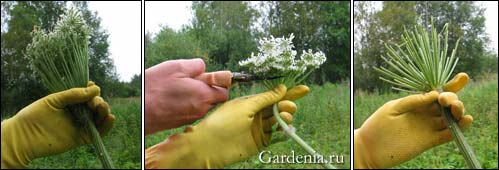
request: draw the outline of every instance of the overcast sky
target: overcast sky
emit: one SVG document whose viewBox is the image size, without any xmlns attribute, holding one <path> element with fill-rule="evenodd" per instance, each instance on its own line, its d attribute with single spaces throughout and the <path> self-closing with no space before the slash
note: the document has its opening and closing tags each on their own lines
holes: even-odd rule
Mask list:
<svg viewBox="0 0 499 170">
<path fill-rule="evenodd" d="M 175 30 L 179 30 L 184 25 L 190 25 L 191 19 L 193 18 L 193 14 L 191 8 L 192 1 L 145 1 L 145 28 L 146 32 L 150 32 L 154 35 L 159 32 L 162 26 L 165 25 Z M 258 1 L 252 1 L 249 3 L 253 6 L 257 5 Z"/>
<path fill-rule="evenodd" d="M 122 81 L 130 81 L 133 75 L 141 73 L 141 1 L 104 2 L 94 1 L 88 1 L 89 10 L 96 11 L 101 19 L 101 27 L 109 33 L 108 41 L 110 45 L 109 50 L 110 54 L 110 58 L 114 60 L 117 73 Z"/>
<path fill-rule="evenodd" d="M 102 28 L 106 29 L 110 35 L 108 40 L 110 44 L 109 50 L 117 71 L 122 81 L 129 81 L 133 75 L 141 73 L 141 55 L 140 51 L 141 43 L 141 35 L 140 31 L 141 25 L 141 20 L 140 1 L 130 2 L 106 2 L 90 1 L 89 6 L 90 10 L 96 11 L 101 19 L 101 24 Z M 155 34 L 160 31 L 161 25 L 167 25 L 175 30 L 179 30 L 184 25 L 189 25 L 193 15 L 191 11 L 191 2 L 179 1 L 160 2 L 152 1 L 145 1 L 145 31 Z M 479 2 L 482 6 L 486 8 L 485 14 L 486 20 L 486 31 L 492 42 L 489 46 L 497 52 L 498 46 L 498 1 L 492 2 Z"/>
<path fill-rule="evenodd" d="M 486 28 L 486 32 L 490 35 L 489 38 L 490 38 L 492 42 L 490 45 L 495 51 L 497 55 L 498 51 L 498 24 L 498 5 L 499 7 L 498 1 L 489 1 L 487 2 L 478 2 L 481 3 L 486 9 L 484 15 L 486 18 L 486 24 L 485 22 Z"/>
<path fill-rule="evenodd" d="M 191 5 L 192 2 L 188 1 L 145 1 L 145 30 L 149 32 L 154 34 L 160 31 L 162 25 L 167 25 L 171 28 L 175 30 L 179 30 L 182 25 L 186 25 L 190 23 L 190 19 L 192 18 Z"/>
<path fill-rule="evenodd" d="M 154 34 L 160 31 L 161 25 L 167 25 L 175 30 L 179 30 L 183 24 L 189 24 L 191 19 L 193 15 L 190 8 L 191 6 L 191 2 L 184 2 L 186 1 L 178 2 L 165 2 L 145 1 L 145 30 L 150 32 Z M 486 18 L 486 31 L 490 38 L 492 42 L 490 46 L 497 54 L 498 46 L 498 4 L 497 0 L 492 2 L 477 2 L 487 9 L 484 14 Z"/>
</svg>

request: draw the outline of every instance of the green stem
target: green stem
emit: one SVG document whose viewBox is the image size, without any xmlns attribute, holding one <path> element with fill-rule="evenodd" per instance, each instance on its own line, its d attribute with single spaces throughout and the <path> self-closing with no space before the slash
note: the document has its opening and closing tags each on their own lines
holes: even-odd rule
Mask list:
<svg viewBox="0 0 499 170">
<path fill-rule="evenodd" d="M 114 167 L 112 163 L 112 161 L 104 145 L 99 133 L 89 115 L 91 112 L 89 108 L 83 105 L 76 105 L 78 106 L 70 107 L 70 109 L 73 115 L 77 117 L 77 118 L 81 123 L 85 130 L 89 135 L 92 142 L 93 148 L 94 146 L 96 156 L 99 158 L 104 169 L 114 169 Z"/>
<path fill-rule="evenodd" d="M 458 124 L 452 116 L 450 109 L 441 106 L 439 107 L 445 118 L 448 123 L 448 127 L 451 131 L 454 140 L 456 144 L 464 158 L 468 166 L 468 168 L 473 169 L 481 169 L 481 166 L 476 157 L 471 147 L 466 141 L 463 134 L 459 128 Z"/>
<path fill-rule="evenodd" d="M 290 130 L 290 128 L 282 118 L 280 117 L 279 112 L 277 106 L 277 104 L 274 104 L 273 107 L 273 113 L 277 120 L 278 124 L 282 127 L 284 132 L 288 135 L 304 149 L 310 154 L 316 157 L 320 157 L 325 158 L 321 155 L 310 146 L 294 132 L 295 131 Z M 321 164 L 324 168 L 329 169 L 337 169 L 331 164 L 326 162 L 322 164 Z"/>
<path fill-rule="evenodd" d="M 313 71 L 313 69 L 310 69 L 308 72 L 297 81 L 296 80 L 296 84 L 299 84 L 307 78 Z"/>
</svg>

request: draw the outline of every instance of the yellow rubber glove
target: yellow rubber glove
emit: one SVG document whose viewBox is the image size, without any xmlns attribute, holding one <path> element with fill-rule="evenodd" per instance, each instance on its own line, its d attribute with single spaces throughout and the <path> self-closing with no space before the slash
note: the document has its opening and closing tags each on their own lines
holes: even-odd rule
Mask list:
<svg viewBox="0 0 499 170">
<path fill-rule="evenodd" d="M 297 99 L 302 97 L 308 93 L 308 87 L 304 86 L 298 86 L 287 92 L 285 86 L 279 85 L 273 90 L 260 94 L 238 98 L 225 103 L 210 115 L 195 126 L 189 127 L 184 130 L 184 133 L 172 135 L 166 140 L 146 150 L 146 168 L 222 168 L 233 163 L 246 159 L 258 153 L 264 147 L 268 145 L 272 132 L 272 126 L 277 122 L 270 112 L 271 105 L 283 99 Z M 285 100 L 278 103 L 280 114 L 289 124 L 292 118 L 291 114 L 296 111 L 296 105 L 289 100 Z"/>
<path fill-rule="evenodd" d="M 100 92 L 100 88 L 92 82 L 89 82 L 86 88 L 75 88 L 52 94 L 38 100 L 21 110 L 12 118 L 2 121 L 1 126 L 1 168 L 26 168 L 31 161 L 36 158 L 62 153 L 81 145 L 91 142 L 89 135 L 84 132 L 83 128 L 79 128 L 74 121 L 70 113 L 65 111 L 67 106 L 86 102 L 91 109 L 96 113 L 93 116 L 97 128 L 101 136 L 107 133 L 114 124 L 115 118 L 110 112 L 109 105 L 99 96 Z"/>
<path fill-rule="evenodd" d="M 468 76 L 464 73 L 460 73 L 453 78 L 444 88 L 447 92 L 439 93 L 434 91 L 424 94 L 418 94 L 409 96 L 388 102 L 380 108 L 366 120 L 360 128 L 354 131 L 354 168 L 389 168 L 408 161 L 431 148 L 448 142 L 452 140 L 452 136 L 450 131 L 446 125 L 446 121 L 439 109 L 437 103 L 445 107 L 450 107 L 453 116 L 458 122 L 461 129 L 467 128 L 471 123 L 473 119 L 471 115 L 464 115 L 464 106 L 455 93 L 464 87 L 468 80 Z"/>
</svg>

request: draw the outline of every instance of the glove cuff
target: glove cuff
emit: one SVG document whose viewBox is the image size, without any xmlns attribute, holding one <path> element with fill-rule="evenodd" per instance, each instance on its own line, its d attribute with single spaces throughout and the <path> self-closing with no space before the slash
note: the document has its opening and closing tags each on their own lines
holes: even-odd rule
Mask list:
<svg viewBox="0 0 499 170">
<path fill-rule="evenodd" d="M 22 135 L 24 134 L 22 127 L 16 127 L 16 123 L 15 118 L 11 118 L 1 122 L 1 169 L 9 169 L 13 168 L 18 169 L 22 169 L 27 168 L 28 164 L 30 163 L 32 159 L 26 152 L 22 146 L 26 146 L 25 143 L 28 142 L 27 139 L 23 139 Z"/>
<path fill-rule="evenodd" d="M 188 143 L 186 143 L 186 137 L 182 134 L 174 134 L 166 139 L 166 140 L 151 147 L 146 150 L 145 157 L 145 169 L 157 168 L 166 169 L 174 168 L 172 169 L 179 168 L 185 168 L 192 165 L 192 163 L 196 163 L 198 161 L 192 161 L 193 159 L 191 152 L 191 148 L 190 148 Z"/>
<path fill-rule="evenodd" d="M 353 140 L 354 148 L 354 168 L 357 169 L 376 169 L 377 166 L 370 160 L 369 155 L 370 155 L 369 152 L 364 144 L 364 142 L 359 132 L 360 132 L 360 129 L 356 129 L 354 132 L 354 142 Z"/>
<path fill-rule="evenodd" d="M 210 156 L 210 155 L 214 153 L 210 153 L 208 156 L 202 148 L 207 147 L 202 143 L 209 139 L 200 140 L 199 134 L 196 134 L 193 129 L 195 127 L 187 127 L 184 131 L 184 133 L 171 135 L 166 140 L 147 149 L 145 155 L 145 165 L 146 169 L 155 168 L 168 169 L 201 168 L 223 168 L 224 165 L 220 165 L 214 162 Z M 197 147 L 202 146 L 204 147 Z"/>
</svg>

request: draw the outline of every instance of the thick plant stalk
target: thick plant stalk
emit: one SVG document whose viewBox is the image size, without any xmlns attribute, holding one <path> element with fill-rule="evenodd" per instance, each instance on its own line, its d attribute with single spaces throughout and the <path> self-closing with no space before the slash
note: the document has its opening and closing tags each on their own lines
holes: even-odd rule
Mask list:
<svg viewBox="0 0 499 170">
<path fill-rule="evenodd" d="M 467 143 L 465 138 L 459 127 L 458 123 L 454 120 L 451 112 L 449 108 L 445 108 L 439 105 L 440 111 L 443 113 L 446 120 L 448 124 L 448 128 L 450 129 L 451 133 L 456 145 L 459 149 L 466 162 L 466 163 L 470 169 L 481 169 L 481 166 L 476 157 L 471 146 Z"/>
<path fill-rule="evenodd" d="M 47 32 L 40 30 L 36 27 L 32 34 L 33 36 L 32 41 L 28 46 L 26 51 L 31 60 L 32 68 L 38 75 L 43 85 L 50 93 L 54 93 L 77 87 L 86 87 L 89 80 L 89 65 L 90 51 L 88 46 L 92 31 L 78 11 L 71 9 L 57 23 L 55 27 L 51 32 Z M 96 154 L 104 168 L 114 168 L 110 158 L 104 146 L 101 138 L 90 116 L 92 112 L 86 105 L 81 104 L 68 107 L 71 114 L 85 131 L 89 135 Z"/>
<path fill-rule="evenodd" d="M 289 129 L 291 129 L 281 117 L 280 117 L 278 109 L 277 104 L 274 104 L 273 107 L 273 113 L 277 120 L 278 124 L 282 127 L 284 132 L 286 132 L 287 135 L 296 142 L 305 150 L 310 154 L 316 157 L 324 157 L 321 155 L 316 151 L 302 139 L 292 130 Z M 337 169 L 332 164 L 328 163 L 323 163 L 322 166 L 327 169 Z"/>
<path fill-rule="evenodd" d="M 91 140 L 93 147 L 95 150 L 95 155 L 97 156 L 101 163 L 104 169 L 112 169 L 116 168 L 114 167 L 111 159 L 106 149 L 98 131 L 90 117 L 91 110 L 86 106 L 82 104 L 71 107 L 70 106 L 70 110 L 71 114 L 77 116 L 76 120 L 77 119 L 89 136 Z"/>
</svg>

